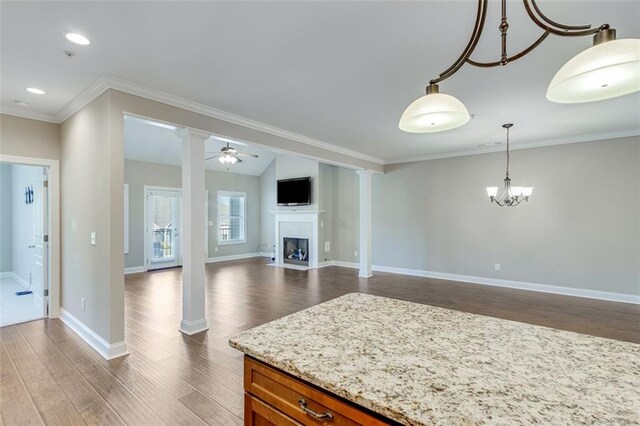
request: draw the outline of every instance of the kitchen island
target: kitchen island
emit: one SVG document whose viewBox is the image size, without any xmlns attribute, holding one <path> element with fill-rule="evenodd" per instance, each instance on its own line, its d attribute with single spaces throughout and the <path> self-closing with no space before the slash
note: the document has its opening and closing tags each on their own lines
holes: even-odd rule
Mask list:
<svg viewBox="0 0 640 426">
<path fill-rule="evenodd" d="M 397 423 L 412 425 L 502 424 L 640 424 L 640 345 L 364 294 L 348 294 L 231 337 L 229 345 L 245 353 L 245 423 L 284 424 L 383 424 Z"/>
</svg>

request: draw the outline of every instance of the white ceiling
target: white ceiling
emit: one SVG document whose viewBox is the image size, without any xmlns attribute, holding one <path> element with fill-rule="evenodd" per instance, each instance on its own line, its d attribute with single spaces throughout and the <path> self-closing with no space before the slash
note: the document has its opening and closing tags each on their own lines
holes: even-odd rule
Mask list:
<svg viewBox="0 0 640 426">
<path fill-rule="evenodd" d="M 483 69 L 467 66 L 441 84 L 441 91 L 459 97 L 476 117 L 466 126 L 449 132 L 425 135 L 401 133 L 396 124 L 405 107 L 422 94 L 427 81 L 449 66 L 465 46 L 475 17 L 476 1 L 360 2 L 1 2 L 2 100 L 3 110 L 15 109 L 14 100 L 26 100 L 32 113 L 54 114 L 102 75 L 110 75 L 332 144 L 390 161 L 496 150 L 490 147 L 477 148 L 479 144 L 504 140 L 503 122 L 513 122 L 512 143 L 521 146 L 640 134 L 640 93 L 592 104 L 568 105 L 552 104 L 545 99 L 546 85 L 563 63 L 591 44 L 590 38 L 550 37 L 530 55 L 504 68 Z M 618 38 L 640 38 L 640 1 L 562 1 L 538 0 L 541 7 L 552 20 L 575 24 L 608 22 L 618 30 Z M 511 53 L 528 46 L 541 32 L 527 19 L 520 0 L 509 0 L 509 48 Z M 499 54 L 499 1 L 491 1 L 484 35 L 473 58 L 477 60 L 495 60 Z M 88 47 L 72 45 L 62 35 L 68 29 L 86 34 L 93 43 Z M 24 92 L 26 86 L 42 87 L 49 93 L 40 97 Z M 68 49 L 78 54 L 68 61 L 61 52 Z"/>
<path fill-rule="evenodd" d="M 180 166 L 182 155 L 182 141 L 176 134 L 174 129 L 155 125 L 147 120 L 125 115 L 124 126 L 124 155 L 125 159 Z M 258 147 L 249 145 L 243 142 L 227 140 L 221 140 L 213 136 L 205 141 L 206 158 L 217 153 L 228 143 L 242 153 L 257 154 L 259 158 L 243 158 L 242 162 L 231 165 L 223 165 L 216 159 L 211 159 L 205 162 L 206 169 L 224 172 L 260 176 L 269 165 L 275 157 L 274 153 Z"/>
</svg>

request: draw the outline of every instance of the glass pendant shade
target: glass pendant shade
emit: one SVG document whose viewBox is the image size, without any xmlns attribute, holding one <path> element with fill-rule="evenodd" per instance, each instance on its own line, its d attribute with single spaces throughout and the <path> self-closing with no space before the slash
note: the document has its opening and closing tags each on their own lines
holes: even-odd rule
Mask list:
<svg viewBox="0 0 640 426">
<path fill-rule="evenodd" d="M 546 95 L 548 100 L 558 103 L 579 103 L 603 100 L 617 97 L 640 91 L 640 39 L 623 39 L 603 42 L 592 47 L 580 53 L 567 62 L 556 74 L 549 85 Z"/>
<path fill-rule="evenodd" d="M 432 133 L 444 131 L 456 128 L 465 124 L 470 120 L 470 116 L 464 104 L 456 98 L 447 94 L 438 93 L 438 89 L 437 85 L 430 85 L 426 95 L 416 100 L 408 106 L 402 115 L 399 123 L 399 127 L 402 131 L 413 133 Z"/>
<path fill-rule="evenodd" d="M 486 188 L 487 194 L 490 198 L 492 197 L 496 197 L 499 188 L 497 187 L 488 187 Z"/>
</svg>

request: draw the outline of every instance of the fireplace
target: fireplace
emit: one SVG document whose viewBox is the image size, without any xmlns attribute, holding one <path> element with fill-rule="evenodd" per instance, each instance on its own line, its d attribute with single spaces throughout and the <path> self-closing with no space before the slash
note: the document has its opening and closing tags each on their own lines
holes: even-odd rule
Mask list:
<svg viewBox="0 0 640 426">
<path fill-rule="evenodd" d="M 304 266 L 309 266 L 309 239 L 303 238 L 297 238 L 283 237 L 283 262 L 286 263 Z"/>
</svg>

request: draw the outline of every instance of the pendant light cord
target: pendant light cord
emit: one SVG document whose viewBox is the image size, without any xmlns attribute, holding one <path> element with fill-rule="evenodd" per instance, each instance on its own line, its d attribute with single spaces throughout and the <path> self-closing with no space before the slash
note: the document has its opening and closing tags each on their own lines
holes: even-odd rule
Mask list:
<svg viewBox="0 0 640 426">
<path fill-rule="evenodd" d="M 509 171 L 510 157 L 510 153 L 509 149 L 510 145 L 509 140 L 509 127 L 507 127 L 507 159 L 506 172 L 506 176 L 509 177 Z"/>
</svg>

